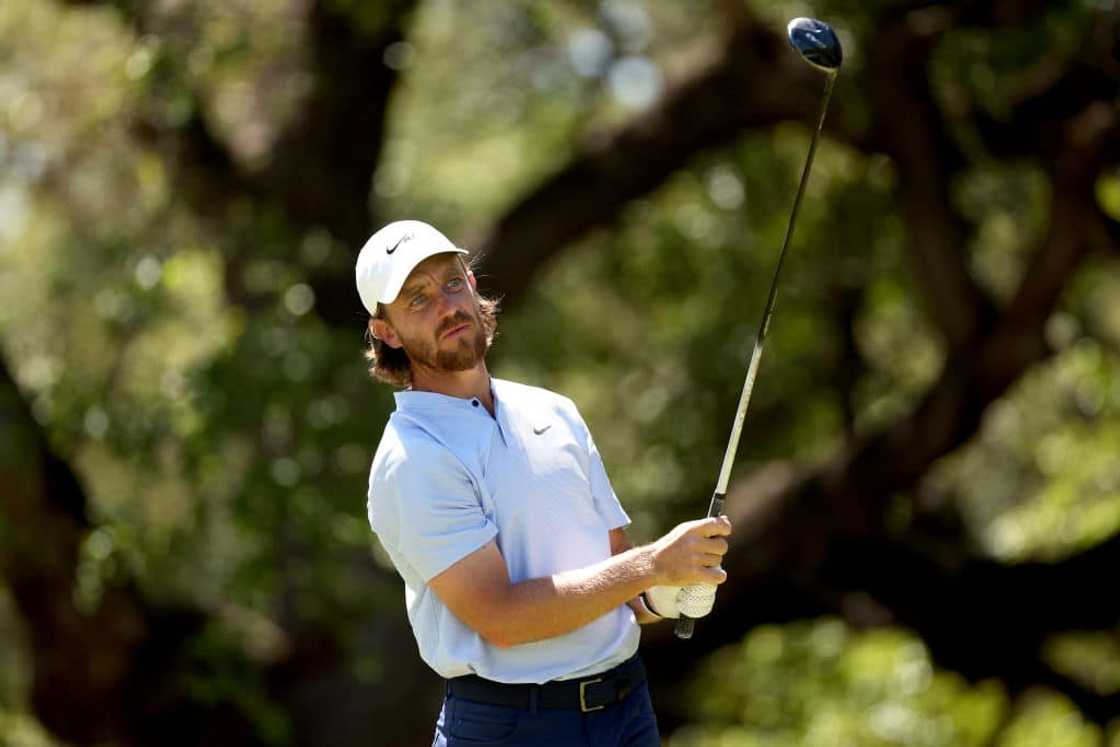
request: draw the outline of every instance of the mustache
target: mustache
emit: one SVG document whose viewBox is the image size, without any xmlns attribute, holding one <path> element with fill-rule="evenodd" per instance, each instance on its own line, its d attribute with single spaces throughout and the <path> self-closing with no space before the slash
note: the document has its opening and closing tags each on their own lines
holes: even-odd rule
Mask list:
<svg viewBox="0 0 1120 747">
<path fill-rule="evenodd" d="M 436 338 L 442 337 L 444 333 L 451 329 L 464 323 L 473 323 L 474 320 L 462 310 L 456 312 L 453 316 L 449 318 L 439 325 L 436 331 Z"/>
</svg>

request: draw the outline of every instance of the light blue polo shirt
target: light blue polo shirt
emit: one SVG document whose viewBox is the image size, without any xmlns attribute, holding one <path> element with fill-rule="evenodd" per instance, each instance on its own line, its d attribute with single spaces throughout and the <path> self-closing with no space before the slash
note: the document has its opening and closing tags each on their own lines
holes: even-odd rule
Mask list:
<svg viewBox="0 0 1120 747">
<path fill-rule="evenodd" d="M 496 537 L 513 583 L 592 565 L 610 557 L 609 530 L 630 524 L 610 484 L 593 439 L 572 400 L 542 389 L 491 378 L 495 417 L 478 401 L 425 392 L 400 392 L 371 467 L 368 501 L 369 522 L 404 580 L 407 611 L 423 660 L 445 679 L 471 673 L 500 682 L 537 683 L 598 673 L 624 661 L 636 652 L 641 634 L 633 612 L 626 604 L 578 629 L 561 636 L 507 648 L 494 647 L 456 617 L 431 590 L 426 582 Z"/>
</svg>

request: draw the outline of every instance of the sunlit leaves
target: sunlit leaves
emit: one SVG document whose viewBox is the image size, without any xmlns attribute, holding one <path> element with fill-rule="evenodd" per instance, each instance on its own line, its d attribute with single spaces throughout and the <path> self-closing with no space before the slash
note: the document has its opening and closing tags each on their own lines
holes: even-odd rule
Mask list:
<svg viewBox="0 0 1120 747">
<path fill-rule="evenodd" d="M 827 618 L 784 626 L 762 626 L 751 631 L 739 645 L 725 648 L 707 658 L 687 687 L 698 714 L 696 724 L 678 731 L 667 743 L 675 747 L 734 747 L 857 744 L 872 747 L 915 745 L 966 747 L 985 744 L 997 728 L 1008 699 L 996 683 L 969 685 L 953 674 L 935 670 L 922 643 L 911 635 L 888 629 L 859 633 L 837 620 Z"/>
<path fill-rule="evenodd" d="M 865 292 L 864 306 L 856 320 L 855 332 L 857 342 L 868 365 L 867 373 L 857 384 L 853 395 L 857 416 L 855 425 L 859 433 L 874 432 L 911 410 L 917 400 L 930 386 L 940 372 L 944 354 L 936 332 L 922 313 L 913 287 L 907 278 L 883 276 L 871 280 Z"/>
<path fill-rule="evenodd" d="M 1097 200 L 1101 208 L 1114 220 L 1120 220 L 1120 174 L 1114 173 L 1101 175 L 1096 184 L 1096 190 Z"/>
<path fill-rule="evenodd" d="M 1008 167 L 1004 165 L 992 164 L 972 170 L 958 185 L 955 197 L 961 213 L 976 224 L 970 259 L 973 276 L 990 292 L 1000 299 L 1008 299 L 1015 289 L 1030 260 L 1030 253 L 1044 237 L 1050 223 L 1050 186 L 1046 176 L 1036 169 L 1026 166 Z"/>
<path fill-rule="evenodd" d="M 1046 658 L 1056 670 L 1072 678 L 1092 691 L 1106 696 L 1120 692 L 1120 638 L 1115 631 L 1077 632 L 1055 635 L 1046 644 Z"/>
<path fill-rule="evenodd" d="M 1015 719 L 1002 734 L 1000 744 L 1004 747 L 1048 747 L 1053 744 L 1065 747 L 1094 747 L 1102 742 L 1101 728 L 1087 722 L 1069 702 L 1059 696 L 1049 693 L 1040 692 L 1031 694 L 1016 708 Z"/>
<path fill-rule="evenodd" d="M 951 484 L 962 498 L 962 507 L 992 552 L 1004 558 L 1057 557 L 1094 544 L 1120 529 L 1120 433 L 1120 387 L 1116 387 L 1120 365 L 1118 357 L 1090 339 L 1081 339 L 1052 361 L 1029 372 L 1011 394 L 991 408 L 979 438 L 941 466 L 931 479 L 936 484 Z"/>
</svg>

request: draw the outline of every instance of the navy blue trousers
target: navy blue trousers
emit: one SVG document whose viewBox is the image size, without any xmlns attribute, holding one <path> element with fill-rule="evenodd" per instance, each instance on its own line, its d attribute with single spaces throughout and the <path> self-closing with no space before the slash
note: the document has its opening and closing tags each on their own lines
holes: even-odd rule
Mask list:
<svg viewBox="0 0 1120 747">
<path fill-rule="evenodd" d="M 606 708 L 586 713 L 573 709 L 545 709 L 525 710 L 515 707 L 479 703 L 447 694 L 437 722 L 433 747 L 461 747 L 485 745 L 495 747 L 659 747 L 660 741 L 647 683 L 643 681 L 622 701 Z"/>
</svg>

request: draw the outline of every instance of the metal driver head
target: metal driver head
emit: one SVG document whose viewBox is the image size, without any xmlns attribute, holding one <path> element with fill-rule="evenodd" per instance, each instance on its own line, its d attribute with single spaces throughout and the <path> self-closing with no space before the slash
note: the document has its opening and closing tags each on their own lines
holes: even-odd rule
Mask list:
<svg viewBox="0 0 1120 747">
<path fill-rule="evenodd" d="M 835 33 L 829 25 L 819 20 L 808 18 L 796 18 L 789 22 L 787 29 L 788 38 L 791 44 L 810 65 L 828 74 L 836 74 L 841 66 L 843 56 L 841 44 Z"/>
</svg>

